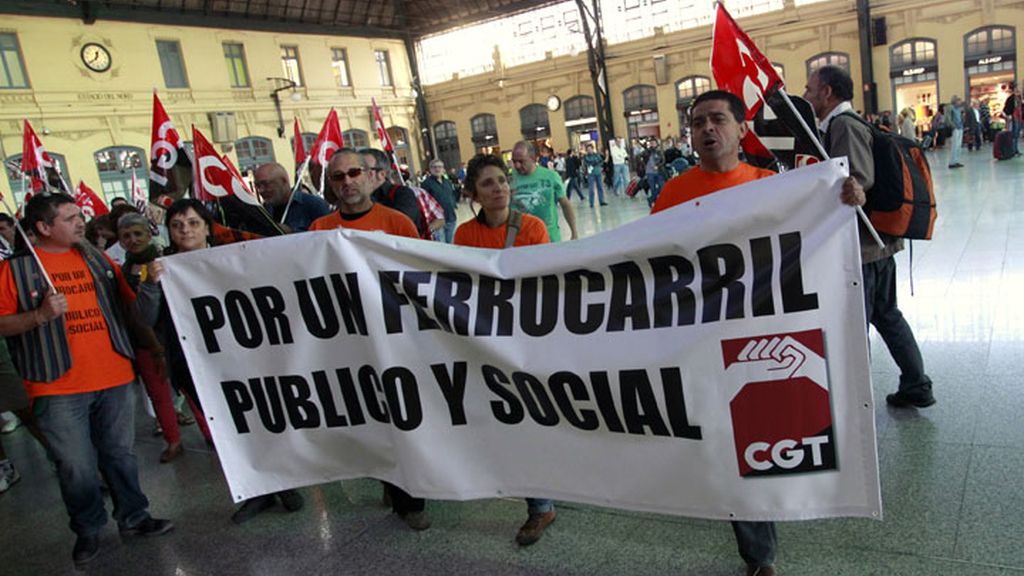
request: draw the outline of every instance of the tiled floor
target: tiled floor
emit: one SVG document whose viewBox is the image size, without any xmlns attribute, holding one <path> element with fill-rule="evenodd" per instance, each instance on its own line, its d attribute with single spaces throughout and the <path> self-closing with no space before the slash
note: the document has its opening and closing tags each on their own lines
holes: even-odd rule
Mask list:
<svg viewBox="0 0 1024 576">
<path fill-rule="evenodd" d="M 885 521 L 835 520 L 780 524 L 780 575 L 988 575 L 1024 573 L 1021 549 L 1024 532 L 1024 394 L 1020 392 L 1024 341 L 1024 247 L 1024 203 L 1024 158 L 994 164 L 988 148 L 965 156 L 966 169 L 948 171 L 944 155 L 933 159 L 940 213 L 934 241 L 914 243 L 914 297 L 910 295 L 909 253 L 899 256 L 901 306 L 917 332 L 939 404 L 923 411 L 893 411 L 878 401 L 877 420 Z M 427 506 L 435 525 L 424 533 L 414 533 L 380 506 L 380 486 L 373 480 L 348 481 L 304 490 L 308 506 L 290 515 L 278 507 L 242 527 L 229 522 L 233 507 L 214 454 L 208 451 L 193 427 L 186 432 L 187 455 L 170 465 L 156 464 L 163 441 L 150 435 L 151 422 L 140 417 L 137 442 L 142 481 L 156 514 L 172 517 L 178 526 L 173 534 L 152 540 L 121 541 L 112 523 L 103 536 L 101 553 L 87 573 L 107 575 L 364 574 L 703 575 L 743 574 L 730 528 L 722 523 L 626 512 L 562 503 L 558 520 L 536 546 L 519 550 L 512 538 L 526 512 L 521 501 L 432 502 Z M 40 450 L 22 429 L 2 439 L 24 479 L 0 499 L 0 574 L 8 576 L 74 574 L 69 556 L 73 542 L 54 476 Z M 586 236 L 644 215 L 646 202 L 612 197 L 610 206 L 595 210 L 575 201 L 581 232 Z M 880 340 L 872 336 L 874 388 L 878 398 L 895 389 L 896 369 Z"/>
</svg>

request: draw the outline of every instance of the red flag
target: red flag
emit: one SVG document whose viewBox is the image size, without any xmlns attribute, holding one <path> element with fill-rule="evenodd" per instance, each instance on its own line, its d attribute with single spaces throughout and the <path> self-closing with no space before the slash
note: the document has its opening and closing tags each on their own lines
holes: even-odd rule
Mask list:
<svg viewBox="0 0 1024 576">
<path fill-rule="evenodd" d="M 394 152 L 394 147 L 389 135 L 385 127 L 380 110 L 374 98 L 371 98 L 374 123 L 378 138 L 381 142 L 385 151 L 389 153 L 389 154 Z"/>
<path fill-rule="evenodd" d="M 31 190 L 36 193 L 49 187 L 56 188 L 66 193 L 72 194 L 63 180 L 59 167 L 45 150 L 40 140 L 26 118 L 24 122 L 22 158 L 20 169 L 31 182 Z"/>
<path fill-rule="evenodd" d="M 335 151 L 343 147 L 344 143 L 340 128 L 340 125 L 336 111 L 332 108 L 327 117 L 310 152 L 312 156 L 311 162 L 326 168 L 328 162 Z"/>
<path fill-rule="evenodd" d="M 298 119 L 294 118 L 294 151 L 296 171 L 300 167 L 305 160 L 307 156 Z"/>
<path fill-rule="evenodd" d="M 235 190 L 236 194 L 239 198 L 247 203 L 257 206 L 262 206 L 255 194 L 253 194 L 246 181 L 227 155 L 220 157 L 235 180 L 240 183 L 244 194 L 239 194 L 237 188 Z"/>
<path fill-rule="evenodd" d="M 149 198 L 158 204 L 167 205 L 187 188 L 187 183 L 178 183 L 176 177 L 182 175 L 174 172 L 176 166 L 190 167 L 191 163 L 180 136 L 154 90 L 151 138 L 151 160 L 149 176 L 150 184 Z"/>
<path fill-rule="evenodd" d="M 145 214 L 148 202 L 146 194 L 141 188 L 140 182 L 138 181 L 135 170 L 133 168 L 131 179 L 131 202 L 141 214 Z"/>
<path fill-rule="evenodd" d="M 770 62 L 736 23 L 720 2 L 717 6 L 716 19 L 713 32 L 713 42 L 711 58 L 712 73 L 719 88 L 735 94 L 743 100 L 747 109 L 747 120 L 752 120 L 769 95 L 784 84 Z"/>
<path fill-rule="evenodd" d="M 193 125 L 193 145 L 195 158 L 194 183 L 196 198 L 203 201 L 213 201 L 224 197 L 233 195 L 248 203 L 253 203 L 254 199 L 241 178 L 223 160 L 213 146 L 197 128 Z"/>
<path fill-rule="evenodd" d="M 74 194 L 75 202 L 81 209 L 83 214 L 90 218 L 101 216 L 109 213 L 109 209 L 98 195 L 81 180 L 77 186 Z"/>
</svg>

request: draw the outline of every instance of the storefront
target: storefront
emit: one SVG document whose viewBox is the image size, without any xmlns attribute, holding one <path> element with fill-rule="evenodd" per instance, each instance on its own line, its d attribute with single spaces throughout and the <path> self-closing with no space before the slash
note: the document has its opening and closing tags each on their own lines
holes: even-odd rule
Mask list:
<svg viewBox="0 0 1024 576">
<path fill-rule="evenodd" d="M 630 141 L 655 139 L 659 141 L 661 137 L 656 92 L 655 87 L 650 85 L 637 85 L 623 91 L 624 103 L 624 112 L 627 124 L 628 136 Z"/>
<path fill-rule="evenodd" d="M 542 104 L 530 104 L 519 110 L 521 133 L 523 140 L 533 143 L 538 155 L 547 155 L 547 151 L 550 150 L 550 138 L 551 134 L 548 110 L 547 106 Z"/>
<path fill-rule="evenodd" d="M 472 117 L 470 121 L 471 127 L 472 140 L 477 153 L 492 153 L 497 154 L 500 150 L 495 116 L 493 114 L 483 113 Z"/>
<path fill-rule="evenodd" d="M 1005 100 L 1010 94 L 1010 84 L 1016 82 L 1015 73 L 1016 56 L 1015 45 L 1015 30 L 1008 26 L 991 26 L 972 31 L 964 36 L 965 70 L 965 93 L 969 94 L 972 101 L 978 100 L 984 115 L 986 106 L 991 117 L 997 116 L 1002 110 Z M 1000 119 L 993 118 L 994 128 L 991 124 L 985 135 L 990 137 L 993 132 L 1001 128 Z"/>
<path fill-rule="evenodd" d="M 939 103 L 938 96 L 938 73 L 937 46 L 934 40 L 922 38 L 904 40 L 890 48 L 890 75 L 893 93 L 893 117 L 897 116 L 901 111 L 908 107 L 913 110 L 919 134 L 928 129 L 932 117 L 937 111 Z"/>
<path fill-rule="evenodd" d="M 590 142 L 595 142 L 600 139 L 596 114 L 595 101 L 591 96 L 580 95 L 567 99 L 564 104 L 565 125 L 570 146 L 573 150 L 578 150 Z"/>
</svg>

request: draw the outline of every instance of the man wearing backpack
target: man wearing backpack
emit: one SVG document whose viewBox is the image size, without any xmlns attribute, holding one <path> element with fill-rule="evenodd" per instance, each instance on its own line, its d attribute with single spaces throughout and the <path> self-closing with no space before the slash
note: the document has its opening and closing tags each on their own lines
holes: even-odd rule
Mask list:
<svg viewBox="0 0 1024 576">
<path fill-rule="evenodd" d="M 867 232 L 864 226 L 860 223 L 860 239 L 866 316 L 869 323 L 875 326 L 901 371 L 898 391 L 886 397 L 887 404 L 898 408 L 911 407 L 923 408 L 936 403 L 932 391 L 932 382 L 925 372 L 921 352 L 911 329 L 897 306 L 896 295 L 896 268 L 894 254 L 903 249 L 903 239 L 880 233 L 885 247 L 879 247 Z M 873 135 L 870 128 L 846 112 L 852 111 L 853 83 L 848 73 L 841 68 L 829 65 L 818 69 L 808 80 L 804 97 L 812 106 L 825 136 L 823 143 L 830 156 L 848 156 L 851 174 L 865 188 L 870 205 L 875 181 L 875 166 L 872 151 Z"/>
</svg>

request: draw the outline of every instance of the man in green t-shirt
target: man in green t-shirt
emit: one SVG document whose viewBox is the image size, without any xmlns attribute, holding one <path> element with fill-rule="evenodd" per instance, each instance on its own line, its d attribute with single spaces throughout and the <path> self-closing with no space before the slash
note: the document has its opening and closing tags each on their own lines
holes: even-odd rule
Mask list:
<svg viewBox="0 0 1024 576">
<path fill-rule="evenodd" d="M 561 240 L 558 218 L 557 205 L 561 206 L 571 233 L 571 240 L 575 240 L 577 236 L 575 217 L 572 205 L 566 196 L 562 180 L 556 172 L 538 165 L 536 149 L 532 142 L 520 141 L 515 144 L 512 154 L 513 171 L 511 181 L 513 197 L 513 206 L 537 217 L 543 220 L 547 228 L 551 243 Z"/>
</svg>

